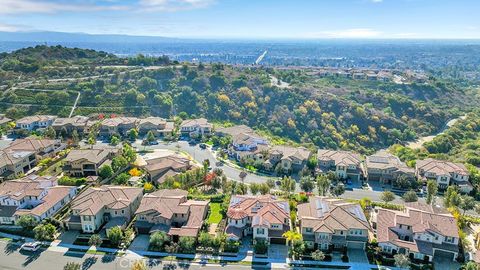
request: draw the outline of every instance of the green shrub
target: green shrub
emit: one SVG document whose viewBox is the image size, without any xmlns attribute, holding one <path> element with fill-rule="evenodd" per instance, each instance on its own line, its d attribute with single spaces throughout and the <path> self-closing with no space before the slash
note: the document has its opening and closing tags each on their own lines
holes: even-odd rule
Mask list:
<svg viewBox="0 0 480 270">
<path fill-rule="evenodd" d="M 62 176 L 58 181 L 59 186 L 60 185 L 69 186 L 78 186 L 82 185 L 86 183 L 86 178 L 75 178 L 66 176 Z"/>
</svg>

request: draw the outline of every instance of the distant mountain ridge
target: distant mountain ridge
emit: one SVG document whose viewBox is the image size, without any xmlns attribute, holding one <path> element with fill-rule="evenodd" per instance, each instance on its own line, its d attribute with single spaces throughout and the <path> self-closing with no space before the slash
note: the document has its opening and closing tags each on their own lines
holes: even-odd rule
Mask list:
<svg viewBox="0 0 480 270">
<path fill-rule="evenodd" d="M 118 42 L 129 43 L 156 43 L 167 42 L 184 41 L 183 39 L 154 36 L 142 36 L 103 34 L 70 33 L 60 32 L 38 31 L 40 32 L 4 32 L 0 31 L 0 42 L 12 42 L 10 41 L 19 42 L 98 42 L 100 43 L 105 42 L 114 43 Z"/>
</svg>

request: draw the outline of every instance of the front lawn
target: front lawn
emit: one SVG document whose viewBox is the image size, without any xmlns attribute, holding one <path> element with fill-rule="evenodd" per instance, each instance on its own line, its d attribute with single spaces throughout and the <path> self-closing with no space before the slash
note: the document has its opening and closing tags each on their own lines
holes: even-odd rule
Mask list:
<svg viewBox="0 0 480 270">
<path fill-rule="evenodd" d="M 208 218 L 208 222 L 211 224 L 216 223 L 217 225 L 221 221 L 223 217 L 220 211 L 221 211 L 221 203 L 210 203 L 210 214 Z"/>
</svg>

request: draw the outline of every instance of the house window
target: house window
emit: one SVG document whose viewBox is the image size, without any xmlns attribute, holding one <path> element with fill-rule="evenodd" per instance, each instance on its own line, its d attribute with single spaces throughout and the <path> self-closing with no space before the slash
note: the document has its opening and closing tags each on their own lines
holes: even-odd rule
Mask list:
<svg viewBox="0 0 480 270">
<path fill-rule="evenodd" d="M 257 228 L 257 234 L 264 234 L 265 230 L 264 228 Z"/>
<path fill-rule="evenodd" d="M 305 228 L 305 232 L 310 233 L 313 231 L 313 228 Z"/>
</svg>

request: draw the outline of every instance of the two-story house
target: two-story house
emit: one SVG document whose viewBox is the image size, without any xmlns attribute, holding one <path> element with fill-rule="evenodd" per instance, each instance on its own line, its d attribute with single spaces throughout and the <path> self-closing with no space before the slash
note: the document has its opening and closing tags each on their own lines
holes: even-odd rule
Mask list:
<svg viewBox="0 0 480 270">
<path fill-rule="evenodd" d="M 8 179 L 17 177 L 29 171 L 42 159 L 48 157 L 52 157 L 65 148 L 65 145 L 58 140 L 39 139 L 31 138 L 27 138 L 25 139 L 18 139 L 12 142 L 4 149 L 0 151 L 0 179 Z"/>
<path fill-rule="evenodd" d="M 460 190 L 465 193 L 469 193 L 474 187 L 469 183 L 469 172 L 465 166 L 460 163 L 456 163 L 428 158 L 424 160 L 417 160 L 416 165 L 415 172 L 418 179 L 426 181 L 427 180 L 432 179 L 437 182 L 440 189 L 445 189 L 451 184 L 459 186 Z"/>
<path fill-rule="evenodd" d="M 452 215 L 443 209 L 437 207 L 416 202 L 417 203 L 406 203 L 404 211 L 398 211 L 380 208 L 376 209 L 372 214 L 372 226 L 376 230 L 377 240 L 382 252 L 390 254 L 404 254 L 408 256 L 412 259 L 421 260 L 428 262 L 437 256 L 444 257 L 454 260 L 457 258 L 459 251 L 459 233 L 456 220 Z"/>
<path fill-rule="evenodd" d="M 77 187 L 57 186 L 57 178 L 50 176 L 43 177 L 35 175 L 30 175 L 21 179 L 6 181 L 0 184 L 0 224 L 15 224 L 16 220 L 21 216 L 26 215 L 32 216 L 38 222 L 39 222 L 54 215 L 75 196 Z"/>
<path fill-rule="evenodd" d="M 23 139 L 18 139 L 11 142 L 5 150 L 10 150 L 15 152 L 18 151 L 24 151 L 35 152 L 37 162 L 44 158 L 56 156 L 58 153 L 66 148 L 66 144 L 62 143 L 60 140 L 46 139 L 41 139 L 30 137 Z"/>
<path fill-rule="evenodd" d="M 165 156 L 152 159 L 146 160 L 146 164 L 142 167 L 145 171 L 147 173 L 147 177 L 149 181 L 159 184 L 161 184 L 165 181 L 167 177 L 171 176 L 175 176 L 192 168 L 192 165 L 189 159 L 175 154 Z"/>
<path fill-rule="evenodd" d="M 209 123 L 207 119 L 203 118 L 200 118 L 196 119 L 188 119 L 183 121 L 180 126 L 180 131 L 183 137 L 184 136 L 190 136 L 188 137 L 197 136 L 201 136 L 208 135 L 212 134 L 213 130 L 213 124 Z"/>
<path fill-rule="evenodd" d="M 104 165 L 110 164 L 113 158 L 121 153 L 121 149 L 116 147 L 101 147 L 103 148 L 81 149 L 74 149 L 69 152 L 65 158 L 64 161 L 63 171 L 70 176 L 74 176 L 78 177 L 83 176 L 97 176 L 101 167 Z"/>
<path fill-rule="evenodd" d="M 80 116 L 73 116 L 75 117 L 67 118 L 56 118 L 55 120 L 52 124 L 53 129 L 55 130 L 57 134 L 61 134 L 61 133 L 66 131 L 66 133 L 71 135 L 74 130 L 76 130 L 78 134 L 84 134 L 86 130 L 87 129 L 88 129 L 87 125 L 90 123 L 89 118 L 90 117 Z"/>
<path fill-rule="evenodd" d="M 231 198 L 227 214 L 227 223 L 226 230 L 227 238 L 231 240 L 239 240 L 247 235 L 252 236 L 254 240 L 259 239 L 265 240 L 270 243 L 281 244 L 285 244 L 285 239 L 281 236 L 291 228 L 290 219 L 290 210 L 288 202 L 283 200 L 278 200 L 275 196 L 269 195 L 258 196 L 236 195 Z"/>
<path fill-rule="evenodd" d="M 129 130 L 137 128 L 137 126 L 139 119 L 134 117 L 117 117 L 113 118 L 107 118 L 102 121 L 99 128 L 99 135 L 102 137 L 109 138 L 113 135 L 118 135 L 124 137 L 126 137 Z"/>
<path fill-rule="evenodd" d="M 279 169 L 285 172 L 297 172 L 302 170 L 305 166 L 307 162 L 310 158 L 312 154 L 307 148 L 303 147 L 294 147 L 288 146 L 278 145 L 271 148 L 269 154 L 269 158 L 264 164 L 265 170 L 272 170 L 279 166 Z"/>
<path fill-rule="evenodd" d="M 366 177 L 368 181 L 378 181 L 382 183 L 389 184 L 396 180 L 400 177 L 404 177 L 412 181 L 416 180 L 415 179 L 415 170 L 409 167 L 397 157 L 391 154 L 384 150 L 382 150 L 371 156 L 367 156 L 366 161 Z"/>
<path fill-rule="evenodd" d="M 346 248 L 357 249 L 365 249 L 369 236 L 372 231 L 369 223 L 362 209 L 358 203 L 352 203 L 341 199 L 322 197 L 311 197 L 308 203 L 299 204 L 297 216 L 304 242 L 311 248 L 325 250 L 333 248 L 336 249 Z"/>
<path fill-rule="evenodd" d="M 137 219 L 135 225 L 137 232 L 142 233 L 153 233 L 159 231 L 166 232 L 175 242 L 181 236 L 197 237 L 200 231 L 208 212 L 208 201 L 187 200 L 188 192 L 186 191 L 177 189 L 169 190 L 164 189 L 148 194 L 144 196 L 139 207 L 136 212 Z"/>
<path fill-rule="evenodd" d="M 140 119 L 138 123 L 138 127 L 139 135 L 141 136 L 145 136 L 150 130 L 157 137 L 163 137 L 172 135 L 174 130 L 174 122 L 166 121 L 165 119 L 158 117 L 149 117 L 141 119 Z"/>
<path fill-rule="evenodd" d="M 25 130 L 30 131 L 38 129 L 46 128 L 52 125 L 52 124 L 56 118 L 56 116 L 48 115 L 34 115 L 32 116 L 27 116 L 17 120 L 16 123 L 16 129 L 21 129 Z"/>
<path fill-rule="evenodd" d="M 79 195 L 72 201 L 71 206 L 72 213 L 67 222 L 68 230 L 79 230 L 88 233 L 94 233 L 105 227 L 107 230 L 115 226 L 125 227 L 133 217 L 140 204 L 144 190 L 141 188 L 122 186 L 103 186 L 99 187 L 90 187 Z"/>
<path fill-rule="evenodd" d="M 35 152 L 31 151 L 15 151 L 6 149 L 8 150 L 0 150 L 0 179 L 10 179 L 15 178 L 21 175 L 26 173 L 34 167 L 36 163 L 36 157 Z"/>
<path fill-rule="evenodd" d="M 346 151 L 342 151 L 319 149 L 317 152 L 317 157 L 318 161 L 317 165 L 319 173 L 323 173 L 334 172 L 337 177 L 341 179 L 349 179 L 358 181 L 363 178 L 364 170 L 362 159 L 360 155 L 352 152 Z"/>
</svg>

